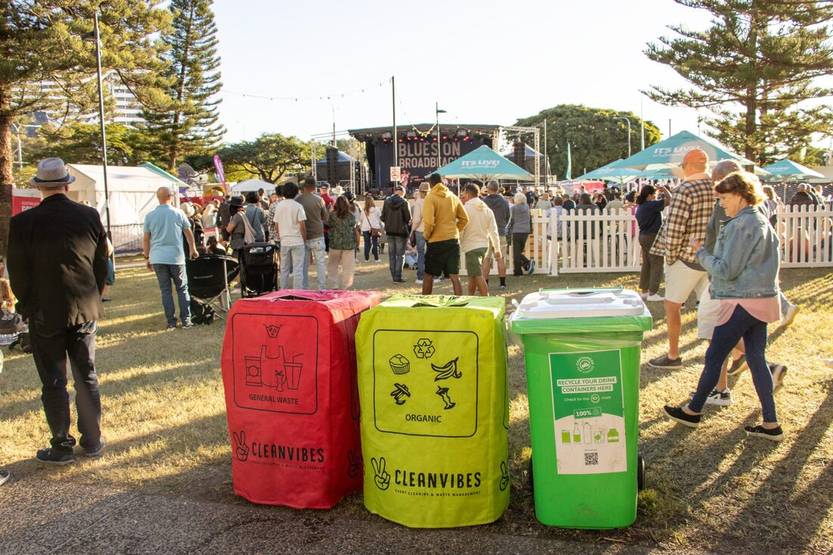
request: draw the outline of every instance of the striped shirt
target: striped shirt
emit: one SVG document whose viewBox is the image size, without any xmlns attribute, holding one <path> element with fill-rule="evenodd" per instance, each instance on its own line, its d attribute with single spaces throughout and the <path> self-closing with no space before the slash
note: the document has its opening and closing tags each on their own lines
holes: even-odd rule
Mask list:
<svg viewBox="0 0 833 555">
<path fill-rule="evenodd" d="M 699 267 L 695 251 L 690 242 L 691 238 L 697 239 L 701 244 L 705 244 L 708 224 L 715 202 L 714 183 L 706 173 L 691 175 L 675 190 L 662 226 L 650 252 L 653 255 L 665 257 L 666 264 L 671 265 L 679 259 L 688 265 Z"/>
</svg>

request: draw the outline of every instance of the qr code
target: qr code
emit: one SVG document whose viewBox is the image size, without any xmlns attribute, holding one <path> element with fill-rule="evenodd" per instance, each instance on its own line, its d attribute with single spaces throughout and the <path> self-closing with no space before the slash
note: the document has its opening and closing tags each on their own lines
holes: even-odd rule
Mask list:
<svg viewBox="0 0 833 555">
<path fill-rule="evenodd" d="M 585 452 L 584 455 L 584 462 L 585 466 L 593 466 L 598 465 L 598 452 Z"/>
</svg>

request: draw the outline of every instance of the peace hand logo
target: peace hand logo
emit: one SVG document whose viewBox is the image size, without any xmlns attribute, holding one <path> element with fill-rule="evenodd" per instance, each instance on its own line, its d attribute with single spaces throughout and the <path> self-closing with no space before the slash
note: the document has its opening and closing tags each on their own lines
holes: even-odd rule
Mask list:
<svg viewBox="0 0 833 555">
<path fill-rule="evenodd" d="M 509 485 L 510 479 L 507 467 L 506 462 L 501 462 L 501 479 L 499 485 L 501 491 L 504 491 Z"/>
<path fill-rule="evenodd" d="M 356 455 L 352 450 L 348 450 L 348 477 L 353 478 L 358 474 L 360 465 L 360 456 Z"/>
<path fill-rule="evenodd" d="M 235 445 L 235 453 L 238 460 L 242 461 L 246 461 L 248 457 L 249 451 L 246 441 L 245 431 L 241 431 L 239 434 L 236 432 L 232 432 L 233 437 Z"/>
<path fill-rule="evenodd" d="M 371 458 L 371 461 L 375 475 L 374 480 L 377 487 L 378 488 L 383 491 L 388 489 L 390 484 L 390 474 L 386 472 L 386 461 L 384 457 L 380 457 L 378 461 L 374 458 Z"/>
</svg>

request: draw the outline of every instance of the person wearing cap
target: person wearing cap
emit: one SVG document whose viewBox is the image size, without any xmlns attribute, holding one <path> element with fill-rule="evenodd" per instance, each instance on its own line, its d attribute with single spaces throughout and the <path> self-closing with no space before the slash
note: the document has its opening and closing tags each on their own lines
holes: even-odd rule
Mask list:
<svg viewBox="0 0 833 555">
<path fill-rule="evenodd" d="M 705 243 L 708 224 L 713 211 L 714 201 L 714 183 L 707 171 L 709 157 L 702 149 L 694 148 L 686 153 L 682 163 L 683 181 L 675 190 L 665 218 L 650 252 L 665 259 L 664 274 L 666 286 L 664 305 L 666 312 L 668 343 L 668 352 L 648 362 L 651 367 L 659 369 L 679 369 L 683 366 L 679 348 L 679 340 L 681 332 L 681 308 L 693 290 L 699 300 L 708 285 L 707 273 L 697 260 L 696 252 L 691 242 L 692 238 L 700 243 Z"/>
<path fill-rule="evenodd" d="M 62 465 L 73 463 L 76 439 L 70 432 L 70 407 L 67 389 L 67 357 L 69 357 L 76 390 L 77 423 L 80 434 L 80 445 L 87 456 L 95 457 L 101 454 L 104 443 L 101 437 L 101 401 L 95 366 L 96 321 L 104 315 L 101 298 L 108 272 L 107 238 L 97 210 L 72 201 L 65 195 L 74 179 L 60 158 L 47 158 L 38 163 L 37 174 L 29 183 L 41 192 L 43 199 L 39 205 L 12 217 L 9 228 L 8 263 L 12 291 L 18 300 L 16 310 L 29 324 L 31 345 L 37 370 L 43 386 L 41 398 L 52 437 L 49 447 L 38 451 L 36 457 L 39 462 Z"/>
<path fill-rule="evenodd" d="M 390 247 L 388 252 L 389 256 L 390 272 L 394 283 L 404 283 L 405 281 L 402 277 L 402 271 L 404 264 L 405 247 L 410 233 L 411 212 L 408 202 L 404 199 L 405 187 L 397 184 L 394 188 L 394 194 L 386 199 L 383 205 L 381 219 L 384 224 Z"/>
<path fill-rule="evenodd" d="M 507 229 L 511 214 L 511 208 L 509 202 L 500 192 L 500 186 L 497 180 L 489 180 L 486 186 L 487 195 L 483 198 L 483 202 L 490 208 L 494 216 L 498 230 L 499 238 L 499 246 L 497 250 L 490 247 L 483 262 L 483 276 L 488 286 L 492 260 L 496 260 L 501 290 L 506 289 L 506 265 L 505 258 L 508 252 Z M 500 255 L 496 255 L 498 250 Z"/>
<path fill-rule="evenodd" d="M 322 290 L 326 288 L 326 266 L 325 262 L 326 244 L 324 236 L 324 223 L 328 220 L 329 214 L 324 201 L 321 196 L 315 194 L 316 190 L 316 181 L 314 177 L 308 175 L 303 182 L 303 193 L 294 200 L 303 206 L 306 215 L 305 226 L 306 237 L 305 242 L 305 255 L 303 260 L 302 279 L 302 289 L 309 289 L 309 278 L 310 258 L 315 263 L 317 273 L 318 289 Z"/>
<path fill-rule="evenodd" d="M 425 273 L 422 291 L 423 295 L 430 295 L 433 290 L 434 278 L 446 273 L 451 279 L 455 295 L 462 295 L 462 286 L 459 279 L 460 256 L 459 235 L 468 223 L 468 217 L 461 201 L 444 186 L 440 175 L 433 173 L 429 179 L 432 187 L 425 199 L 423 210 L 424 233 L 427 243 L 425 262 Z"/>
<path fill-rule="evenodd" d="M 480 198 L 480 188 L 473 183 L 469 183 L 463 187 L 462 201 L 470 223 L 460 232 L 460 244 L 466 266 L 468 278 L 468 295 L 474 295 L 477 291 L 482 296 L 489 296 L 488 286 L 482 273 L 483 260 L 489 248 L 495 252 L 495 256 L 500 260 L 498 230 L 493 212 L 488 207 Z"/>
<path fill-rule="evenodd" d="M 419 285 L 423 284 L 424 278 L 426 241 L 424 235 L 423 209 L 426 196 L 430 190 L 429 182 L 425 181 L 420 184 L 416 196 L 413 212 L 412 226 L 415 246 L 417 253 L 417 277 L 415 283 Z"/>
<path fill-rule="evenodd" d="M 143 254 L 146 260 L 147 268 L 155 272 L 160 289 L 163 308 L 167 322 L 167 331 L 176 329 L 176 320 L 172 284 L 176 289 L 178 299 L 182 329 L 191 329 L 190 297 L 187 285 L 187 276 L 185 268 L 185 255 L 182 237 L 184 236 L 189 248 L 189 258 L 194 259 L 199 256 L 190 222 L 183 212 L 170 205 L 175 194 L 171 188 L 164 186 L 157 189 L 157 198 L 159 205 L 151 212 L 146 215 L 144 223 Z"/>
</svg>

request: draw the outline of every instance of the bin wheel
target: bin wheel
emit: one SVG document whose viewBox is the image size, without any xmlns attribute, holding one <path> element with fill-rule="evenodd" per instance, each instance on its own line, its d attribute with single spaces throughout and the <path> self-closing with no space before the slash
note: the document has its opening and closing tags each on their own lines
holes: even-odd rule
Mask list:
<svg viewBox="0 0 833 555">
<path fill-rule="evenodd" d="M 638 453 L 637 472 L 638 491 L 642 491 L 645 486 L 645 477 L 646 463 L 641 453 L 642 452 Z"/>
<path fill-rule="evenodd" d="M 527 474 L 527 484 L 530 491 L 534 492 L 533 469 L 533 461 L 531 455 L 528 463 Z"/>
</svg>

